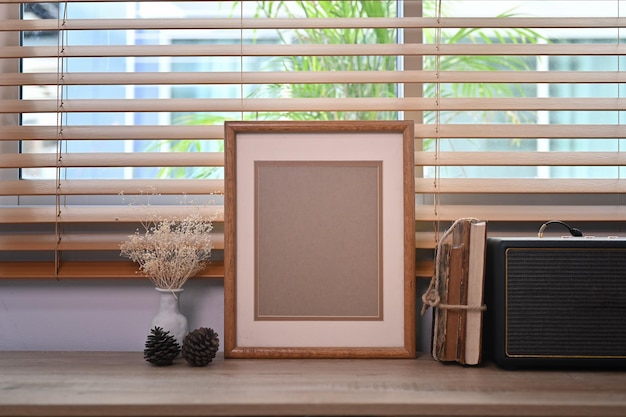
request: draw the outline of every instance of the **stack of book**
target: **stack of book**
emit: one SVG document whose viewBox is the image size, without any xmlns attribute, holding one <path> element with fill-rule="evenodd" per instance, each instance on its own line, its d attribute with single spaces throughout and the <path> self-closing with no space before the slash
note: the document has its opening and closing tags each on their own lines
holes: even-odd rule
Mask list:
<svg viewBox="0 0 626 417">
<path fill-rule="evenodd" d="M 483 304 L 486 244 L 486 222 L 475 219 L 458 219 L 442 237 L 437 248 L 435 274 L 430 290 L 435 292 L 436 301 L 431 304 L 434 309 L 432 349 L 433 358 L 442 362 L 454 361 L 467 365 L 475 365 L 481 362 L 483 312 L 486 308 Z"/>
</svg>

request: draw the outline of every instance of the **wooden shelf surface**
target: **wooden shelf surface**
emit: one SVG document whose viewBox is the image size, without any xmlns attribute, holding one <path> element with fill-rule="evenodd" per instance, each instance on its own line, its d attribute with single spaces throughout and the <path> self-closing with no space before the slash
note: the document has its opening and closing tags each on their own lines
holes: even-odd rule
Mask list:
<svg viewBox="0 0 626 417">
<path fill-rule="evenodd" d="M 519 370 L 505 371 L 491 365 L 473 367 L 436 363 L 426 355 L 414 360 L 396 359 L 368 360 L 319 359 L 297 360 L 257 359 L 224 360 L 220 355 L 208 367 L 192 368 L 179 358 L 171 367 L 155 367 L 144 361 L 141 352 L 0 352 L 0 416 L 258 416 L 315 416 L 394 415 L 437 416 L 626 416 L 626 372 L 612 371 Z"/>
</svg>

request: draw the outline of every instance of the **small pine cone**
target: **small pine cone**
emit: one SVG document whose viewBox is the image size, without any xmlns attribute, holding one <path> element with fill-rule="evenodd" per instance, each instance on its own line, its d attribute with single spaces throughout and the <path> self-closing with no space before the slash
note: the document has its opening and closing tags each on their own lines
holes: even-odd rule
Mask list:
<svg viewBox="0 0 626 417">
<path fill-rule="evenodd" d="M 216 355 L 219 348 L 219 339 L 218 335 L 213 329 L 209 328 L 201 327 L 187 334 L 183 341 L 182 355 L 189 365 L 199 367 L 208 365 Z"/>
<path fill-rule="evenodd" d="M 151 331 L 145 344 L 144 355 L 145 360 L 157 366 L 165 366 L 172 365 L 174 360 L 180 353 L 180 346 L 175 340 L 174 336 L 170 335 L 168 331 L 164 331 L 161 327 L 154 327 Z"/>
</svg>

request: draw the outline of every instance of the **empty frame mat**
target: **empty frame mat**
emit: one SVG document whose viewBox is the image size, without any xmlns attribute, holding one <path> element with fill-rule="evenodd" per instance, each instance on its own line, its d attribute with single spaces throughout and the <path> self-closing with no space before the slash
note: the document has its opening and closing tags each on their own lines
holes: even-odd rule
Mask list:
<svg viewBox="0 0 626 417">
<path fill-rule="evenodd" d="M 382 320 L 382 249 L 380 242 L 382 220 L 381 161 L 268 161 L 255 163 L 256 235 L 255 320 L 329 320 L 347 319 Z"/>
<path fill-rule="evenodd" d="M 226 122 L 225 127 L 225 327 L 224 350 L 226 358 L 391 357 L 415 357 L 415 231 L 413 125 L 408 122 Z"/>
</svg>

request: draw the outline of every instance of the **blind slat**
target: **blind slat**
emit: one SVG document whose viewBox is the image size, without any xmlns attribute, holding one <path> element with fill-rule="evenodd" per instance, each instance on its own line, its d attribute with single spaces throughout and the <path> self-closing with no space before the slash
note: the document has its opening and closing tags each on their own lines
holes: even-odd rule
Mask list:
<svg viewBox="0 0 626 417">
<path fill-rule="evenodd" d="M 613 166 L 626 165 L 626 154 L 619 152 L 441 152 L 436 154 L 432 152 L 416 152 L 415 159 L 417 165 L 432 166 Z"/>
<path fill-rule="evenodd" d="M 56 180 L 34 180 L 24 181 L 18 180 L 14 181 L 8 180 L 0 181 L 0 195 L 8 196 L 13 195 L 19 196 L 36 195 L 54 195 L 58 192 L 64 195 L 117 195 L 121 193 L 129 195 L 145 193 L 151 190 L 159 194 L 177 195 L 186 194 L 222 194 L 224 189 L 224 181 L 217 179 L 149 179 L 145 180 L 134 179 L 130 180 L 61 180 L 58 191 Z"/>
<path fill-rule="evenodd" d="M 0 279 L 5 278 L 11 279 L 16 278 L 45 279 L 45 278 L 68 279 L 107 279 L 114 278 L 127 279 L 131 278 L 142 279 L 146 278 L 137 271 L 137 265 L 132 262 L 117 261 L 113 262 L 99 261 L 65 261 L 60 264 L 57 271 L 55 262 L 23 261 L 25 262 L 3 262 L 3 267 L 0 271 Z M 224 272 L 223 262 L 214 262 L 208 264 L 206 268 L 191 279 L 206 278 L 223 278 Z"/>
<path fill-rule="evenodd" d="M 626 137 L 626 125 L 596 124 L 558 124 L 554 125 L 542 124 L 453 124 L 436 126 L 434 125 L 416 124 L 415 129 L 416 137 L 428 138 L 437 137 L 446 139 L 463 138 L 512 138 L 521 139 L 528 138 L 532 139 L 543 138 L 583 138 L 587 139 L 598 138 L 619 138 Z"/>
<path fill-rule="evenodd" d="M 354 44 L 350 45 L 332 44 L 321 45 L 311 44 L 300 44 L 296 45 L 242 45 L 235 47 L 231 45 L 154 45 L 68 46 L 63 48 L 63 56 L 67 58 L 132 57 L 199 57 L 209 55 L 219 57 L 246 56 L 253 57 L 300 56 L 433 56 L 437 55 L 452 56 L 524 56 L 547 55 L 592 56 L 609 56 L 626 54 L 626 45 L 618 44 L 496 44 L 440 45 L 438 50 L 435 45 L 419 44 Z M 55 58 L 58 54 L 58 48 L 45 46 L 15 47 L 0 47 L 0 58 Z"/>
<path fill-rule="evenodd" d="M 538 227 L 544 222 L 554 219 L 565 221 L 614 222 L 621 222 L 626 221 L 626 207 L 622 206 L 592 205 L 484 205 L 442 205 L 435 210 L 434 206 L 424 205 L 416 205 L 416 216 L 418 220 L 431 222 L 440 221 L 450 222 L 460 218 L 469 217 L 474 217 L 482 219 L 487 219 L 491 222 L 536 222 Z"/>
<path fill-rule="evenodd" d="M 158 126 L 146 125 L 140 126 L 67 126 L 63 128 L 63 137 L 65 141 L 80 140 L 117 140 L 121 138 L 133 140 L 156 139 L 223 139 L 224 134 L 222 126 L 186 125 L 174 125 Z M 0 140 L 57 140 L 58 128 L 54 126 L 4 126 Z"/>
<path fill-rule="evenodd" d="M 134 223 L 152 220 L 156 218 L 164 218 L 185 217 L 196 212 L 205 218 L 210 219 L 216 223 L 224 222 L 224 210 L 222 205 L 213 205 L 211 200 L 205 205 L 192 206 L 188 205 L 161 206 L 153 205 L 148 209 L 129 204 L 121 205 L 82 205 L 63 206 L 60 214 L 56 216 L 56 207 L 52 205 L 42 206 L 25 205 L 18 207 L 0 207 L 0 217 L 4 223 L 53 223 L 57 221 L 67 224 L 74 223 L 102 223 L 107 224 Z"/>
<path fill-rule="evenodd" d="M 535 193 L 544 194 L 568 194 L 572 193 L 587 194 L 615 194 L 623 192 L 626 188 L 626 179 L 553 179 L 531 178 L 527 179 L 513 178 L 487 178 L 483 179 L 477 178 L 442 178 L 437 181 L 426 178 L 416 178 L 416 193 L 463 194 L 531 194 Z"/>
<path fill-rule="evenodd" d="M 549 71 L 472 71 L 443 71 L 439 73 L 431 71 L 343 71 L 342 76 L 351 83 L 433 83 L 438 81 L 445 83 L 545 83 L 560 84 L 575 83 L 606 84 L 626 82 L 626 73 L 610 71 Z M 181 72 L 159 73 L 143 72 L 139 73 L 123 72 L 65 73 L 63 81 L 63 85 L 143 85 L 162 84 L 175 85 L 192 83 L 196 85 L 211 84 L 279 84 L 300 83 L 304 84 L 323 83 L 337 83 L 337 76 L 336 72 L 268 72 Z M 10 86 L 31 85 L 52 85 L 57 83 L 57 75 L 53 73 L 22 73 L 18 74 L 4 73 L 0 75 L 0 85 Z"/>
<path fill-rule="evenodd" d="M 415 130 L 416 138 L 431 138 L 436 136 L 447 139 L 462 138 L 510 138 L 521 139 L 528 138 L 532 139 L 541 138 L 619 138 L 626 137 L 626 125 L 615 125 L 581 124 L 543 125 L 529 124 L 525 125 L 493 124 L 485 124 L 481 125 L 469 124 L 442 125 L 437 128 L 434 124 L 415 124 Z M 224 135 L 222 126 L 192 126 L 188 125 L 156 126 L 68 126 L 63 129 L 63 139 L 68 141 L 79 140 L 118 140 L 122 137 L 129 139 L 207 139 L 222 140 Z M 29 140 L 56 140 L 58 128 L 51 126 L 4 126 L 0 141 Z"/>
<path fill-rule="evenodd" d="M 316 111 L 431 111 L 439 109 L 443 111 L 477 111 L 534 110 L 613 111 L 626 109 L 626 98 L 578 98 L 574 100 L 563 98 L 518 98 L 442 99 L 439 106 L 435 99 L 425 98 L 349 98 L 251 99 L 243 101 L 239 99 L 221 99 L 150 99 L 66 100 L 63 105 L 63 110 L 68 113 L 103 112 L 201 112 L 205 111 L 220 112 L 274 112 L 297 111 L 305 112 Z M 57 111 L 57 102 L 53 100 L 0 100 L 0 113 L 53 113 Z"/>
<path fill-rule="evenodd" d="M 555 193 L 620 193 L 626 186 L 626 180 L 612 179 L 521 179 L 517 178 L 507 179 L 498 178 L 484 179 L 470 179 L 448 178 L 440 179 L 436 184 L 432 179 L 424 178 L 416 178 L 416 193 Z M 201 179 L 179 179 L 177 180 L 125 180 L 121 182 L 114 180 L 73 180 L 61 182 L 61 192 L 66 195 L 96 195 L 139 194 L 153 188 L 160 194 L 223 194 L 223 180 Z M 0 195 L 56 195 L 56 184 L 55 180 L 23 181 L 8 181 L 0 181 Z"/>
<path fill-rule="evenodd" d="M 500 166 L 504 165 L 519 166 L 610 166 L 626 165 L 626 155 L 619 152 L 482 152 L 441 152 L 436 154 L 432 152 L 415 152 L 415 161 L 417 166 Z M 68 154 L 63 156 L 61 166 L 68 168 L 75 167 L 154 167 L 175 166 L 179 167 L 212 166 L 219 167 L 224 166 L 224 157 L 222 152 L 196 152 L 192 153 L 172 152 L 152 153 L 110 153 Z M 56 154 L 40 154 L 0 155 L 0 167 L 4 168 L 55 167 L 58 163 Z"/>
<path fill-rule="evenodd" d="M 224 160 L 223 153 L 219 152 L 162 152 L 140 153 L 74 153 L 63 155 L 60 164 L 55 153 L 35 154 L 31 153 L 15 155 L 0 154 L 0 167 L 9 168 L 52 167 L 59 165 L 66 168 L 77 167 L 158 167 L 175 166 L 179 167 L 224 166 Z"/>
<path fill-rule="evenodd" d="M 136 19 L 132 18 L 118 19 L 68 19 L 63 26 L 67 30 L 121 30 L 140 29 L 147 30 L 170 29 L 200 29 L 295 29 L 300 28 L 315 29 L 338 28 L 456 28 L 531 28 L 539 29 L 558 28 L 572 28 L 581 29 L 626 27 L 626 18 L 603 18 L 513 17 L 505 19 L 499 18 L 452 18 L 404 17 L 402 18 L 370 18 L 366 20 L 354 18 L 280 18 L 276 19 L 230 18 L 217 19 L 213 18 L 190 18 L 182 19 L 172 18 L 166 19 L 152 18 Z M 58 30 L 58 25 L 55 19 L 31 20 L 8 20 L 0 27 L 0 31 L 23 31 Z"/>
<path fill-rule="evenodd" d="M 50 234 L 14 235 L 9 234 L 0 236 L 0 250 L 7 251 L 52 251 L 56 250 L 77 251 L 115 251 L 119 250 L 119 244 L 127 239 L 128 234 L 116 233 L 100 233 L 78 234 L 64 233 L 63 238 L 58 243 L 55 236 Z M 224 247 L 224 238 L 223 233 L 214 232 L 210 235 L 214 250 L 222 250 Z"/>
<path fill-rule="evenodd" d="M 626 209 L 622 207 L 616 207 L 580 205 L 567 206 L 511 205 L 460 205 L 439 206 L 436 214 L 432 206 L 426 205 L 416 205 L 416 216 L 419 221 L 433 221 L 439 219 L 450 221 L 464 216 L 490 219 L 494 221 L 514 221 L 518 218 L 522 221 L 543 221 L 547 219 L 560 218 L 564 220 L 581 220 L 589 218 L 590 221 L 626 221 Z M 135 223 L 141 220 L 148 220 L 154 215 L 128 206 L 91 206 L 85 207 L 73 206 L 63 208 L 58 220 L 64 224 L 77 223 Z M 1 208 L 0 212 L 4 223 L 52 223 L 56 221 L 54 206 L 35 207 L 31 206 L 22 208 Z M 184 216 L 192 212 L 196 208 L 175 206 L 173 207 L 153 207 L 155 214 L 160 217 L 167 217 Z M 216 223 L 223 222 L 223 206 L 217 205 L 199 209 L 203 216 L 212 219 Z"/>
</svg>

